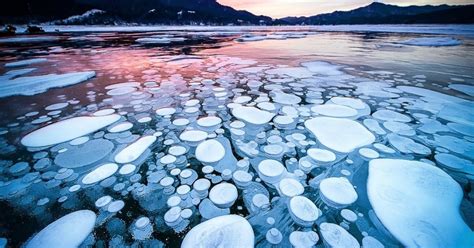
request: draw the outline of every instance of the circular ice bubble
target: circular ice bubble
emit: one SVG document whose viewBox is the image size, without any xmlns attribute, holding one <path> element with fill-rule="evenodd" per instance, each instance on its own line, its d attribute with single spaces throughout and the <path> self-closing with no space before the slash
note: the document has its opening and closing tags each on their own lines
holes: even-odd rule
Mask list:
<svg viewBox="0 0 474 248">
<path fill-rule="evenodd" d="M 305 122 L 305 126 L 318 140 L 321 144 L 333 150 L 343 153 L 348 153 L 353 151 L 354 149 L 368 145 L 375 141 L 375 136 L 359 123 L 353 120 L 336 118 L 324 117 L 316 117 Z"/>
<path fill-rule="evenodd" d="M 233 179 L 237 186 L 242 187 L 244 187 L 248 185 L 252 180 L 252 175 L 245 171 L 240 170 L 233 172 Z"/>
<path fill-rule="evenodd" d="M 173 123 L 173 125 L 180 127 L 182 127 L 187 125 L 191 122 L 188 119 L 180 118 L 179 119 L 175 119 L 172 123 Z"/>
<path fill-rule="evenodd" d="M 350 222 L 354 222 L 356 221 L 358 217 L 357 216 L 352 210 L 348 209 L 342 209 L 340 213 L 342 217 L 346 220 Z"/>
<path fill-rule="evenodd" d="M 173 146 L 169 148 L 168 153 L 174 156 L 179 156 L 184 155 L 187 151 L 185 147 L 181 146 Z"/>
<path fill-rule="evenodd" d="M 168 155 L 166 155 L 161 158 L 160 159 L 160 163 L 166 165 L 171 164 L 175 162 L 176 162 L 177 158 L 175 156 L 167 154 Z"/>
<path fill-rule="evenodd" d="M 176 193 L 179 195 L 183 196 L 189 193 L 191 189 L 190 189 L 189 185 L 181 185 L 176 189 Z"/>
<path fill-rule="evenodd" d="M 233 248 L 254 247 L 255 236 L 252 227 L 246 219 L 237 215 L 225 215 L 223 216 L 215 217 L 196 226 L 189 231 L 181 244 L 181 248 L 208 247 L 220 247 Z"/>
<path fill-rule="evenodd" d="M 365 248 L 384 248 L 385 246 L 378 240 L 373 237 L 369 236 L 365 236 L 362 240 L 362 247 Z"/>
<path fill-rule="evenodd" d="M 364 109 L 366 105 L 365 104 L 362 100 L 354 98 L 342 97 L 334 97 L 330 99 L 330 102 L 335 103 L 333 104 L 341 105 L 353 108 L 359 110 Z"/>
<path fill-rule="evenodd" d="M 320 226 L 320 232 L 323 239 L 328 246 L 332 248 L 337 248 L 341 247 L 348 248 L 360 248 L 360 245 L 356 239 L 349 233 L 345 229 L 338 225 L 331 223 L 322 223 Z"/>
<path fill-rule="evenodd" d="M 125 206 L 125 202 L 121 200 L 117 200 L 110 203 L 107 208 L 107 211 L 113 213 L 119 212 Z"/>
<path fill-rule="evenodd" d="M 385 121 L 390 121 L 407 122 L 411 122 L 412 119 L 409 117 L 403 114 L 390 110 L 382 109 L 384 110 L 379 110 L 373 113 L 372 116 L 377 119 Z"/>
<path fill-rule="evenodd" d="M 82 183 L 87 184 L 93 184 L 109 177 L 113 175 L 118 169 L 118 165 L 114 163 L 108 163 L 100 166 L 95 169 L 87 174 L 82 180 Z"/>
<path fill-rule="evenodd" d="M 166 177 L 161 180 L 160 181 L 160 185 L 164 187 L 166 187 L 170 186 L 174 183 L 174 179 L 171 177 Z"/>
<path fill-rule="evenodd" d="M 182 218 L 187 219 L 189 219 L 192 215 L 193 213 L 191 209 L 184 209 L 180 212 L 182 213 L 180 214 Z"/>
<path fill-rule="evenodd" d="M 103 116 L 110 115 L 114 113 L 115 113 L 115 109 L 102 109 L 104 110 L 100 110 L 93 113 L 93 116 Z"/>
<path fill-rule="evenodd" d="M 220 161 L 225 155 L 225 149 L 221 143 L 219 141 L 215 140 L 207 140 L 202 142 L 197 146 L 196 151 L 196 157 L 200 162 L 205 163 L 214 163 Z"/>
<path fill-rule="evenodd" d="M 135 223 L 135 226 L 140 229 L 141 229 L 145 227 L 150 224 L 150 219 L 147 217 L 143 217 L 139 218 Z"/>
<path fill-rule="evenodd" d="M 199 193 L 207 193 L 208 189 L 210 188 L 211 184 L 209 180 L 204 178 L 203 178 L 196 180 L 193 184 L 193 188 Z"/>
<path fill-rule="evenodd" d="M 474 168 L 474 164 L 470 161 L 465 159 L 460 158 L 451 154 L 444 153 L 440 153 L 435 155 L 435 159 L 438 163 L 447 168 L 454 170 L 463 171 L 466 169 Z"/>
<path fill-rule="evenodd" d="M 139 119 L 138 120 L 139 123 L 147 123 L 151 121 L 152 119 L 152 118 L 148 116 L 144 116 L 146 117 L 143 117 Z"/>
<path fill-rule="evenodd" d="M 97 208 L 101 208 L 109 204 L 113 199 L 111 196 L 107 195 L 105 196 L 103 196 L 97 200 L 96 199 L 95 205 Z"/>
<path fill-rule="evenodd" d="M 353 185 L 351 184 L 347 178 L 343 177 L 332 177 L 330 178 L 326 178 L 322 180 L 319 186 L 320 192 L 321 197 L 324 202 L 332 207 L 338 208 L 346 206 L 351 204 L 355 202 L 358 197 L 357 193 L 354 189 Z"/>
<path fill-rule="evenodd" d="M 58 103 L 50 105 L 45 108 L 45 110 L 49 111 L 58 110 L 66 107 L 70 104 L 66 102 L 64 103 Z"/>
<path fill-rule="evenodd" d="M 96 218 L 96 214 L 89 210 L 80 210 L 66 215 L 48 225 L 27 242 L 25 246 L 27 248 L 51 248 L 74 247 L 79 247 L 94 229 Z"/>
<path fill-rule="evenodd" d="M 158 109 L 155 111 L 157 115 L 164 116 L 169 116 L 175 113 L 176 111 L 176 109 L 174 108 L 160 108 L 162 109 Z"/>
<path fill-rule="evenodd" d="M 257 104 L 257 107 L 263 110 L 271 112 L 276 110 L 276 108 L 275 104 L 274 104 L 270 102 L 261 102 Z"/>
<path fill-rule="evenodd" d="M 41 128 L 30 133 L 22 138 L 21 142 L 24 146 L 31 147 L 38 147 L 49 146 L 72 140 L 79 137 L 89 134 L 105 127 L 119 120 L 121 116 L 114 114 L 113 115 L 94 117 L 96 116 L 91 116 L 77 117 L 57 122 Z"/>
<path fill-rule="evenodd" d="M 119 88 L 115 88 L 106 92 L 107 95 L 112 96 L 120 96 L 129 94 L 136 91 L 138 89 L 134 87 L 121 87 Z"/>
<path fill-rule="evenodd" d="M 205 166 L 203 167 L 202 168 L 202 172 L 206 174 L 209 174 L 213 172 L 214 170 L 215 169 L 211 166 Z"/>
<path fill-rule="evenodd" d="M 168 207 L 172 208 L 173 207 L 178 206 L 182 201 L 181 197 L 180 197 L 176 195 L 175 195 L 168 198 L 167 203 Z"/>
<path fill-rule="evenodd" d="M 206 132 L 198 130 L 191 130 L 187 131 L 184 131 L 184 132 L 180 134 L 179 138 L 184 141 L 195 143 L 202 141 L 206 139 L 208 135 Z"/>
<path fill-rule="evenodd" d="M 214 186 L 210 191 L 209 196 L 209 198 L 214 204 L 220 208 L 227 208 L 233 205 L 236 200 L 238 196 L 237 188 L 232 184 L 223 182 Z"/>
<path fill-rule="evenodd" d="M 307 198 L 303 196 L 296 196 L 290 199 L 288 210 L 289 209 L 290 214 L 294 221 L 300 225 L 307 227 L 312 226 L 314 222 L 318 219 L 321 214 L 320 210 L 316 206 L 312 201 Z"/>
<path fill-rule="evenodd" d="M 261 179 L 266 182 L 269 183 L 273 184 L 279 182 L 282 176 L 284 175 L 285 171 L 285 167 L 279 161 L 266 159 L 260 162 L 258 166 L 258 173 Z"/>
<path fill-rule="evenodd" d="M 257 193 L 259 194 L 255 194 L 252 198 L 252 204 L 259 208 L 262 208 L 266 206 L 269 206 L 270 202 L 269 198 L 265 194 Z"/>
<path fill-rule="evenodd" d="M 267 145 L 263 147 L 263 151 L 268 154 L 271 155 L 278 155 L 282 153 L 283 153 L 284 149 L 281 145 L 275 144 L 270 144 L 272 145 Z"/>
<path fill-rule="evenodd" d="M 122 122 L 109 128 L 109 132 L 114 133 L 123 132 L 128 130 L 132 128 L 133 126 L 133 124 L 129 122 Z"/>
<path fill-rule="evenodd" d="M 222 120 L 218 117 L 214 116 L 207 116 L 209 117 L 204 117 L 197 120 L 197 124 L 202 127 L 206 127 L 207 128 L 216 126 L 220 124 L 221 124 Z"/>
<path fill-rule="evenodd" d="M 70 141 L 69 144 L 73 146 L 81 145 L 87 142 L 90 138 L 87 136 L 82 136 L 84 137 L 80 137 Z"/>
<path fill-rule="evenodd" d="M 126 175 L 130 174 L 134 172 L 136 168 L 136 166 L 132 164 L 126 164 L 122 166 L 119 171 L 119 174 L 124 175 Z"/>
<path fill-rule="evenodd" d="M 372 149 L 368 148 L 362 148 L 359 150 L 359 154 L 364 157 L 370 159 L 374 159 L 379 157 L 380 156 L 378 152 Z"/>
<path fill-rule="evenodd" d="M 70 148 L 66 151 L 57 155 L 54 161 L 56 164 L 64 168 L 77 168 L 85 166 L 90 165 L 99 161 L 111 153 L 114 148 L 114 144 L 110 141 L 103 139 L 95 139 L 88 142 L 80 146 L 75 146 Z"/>
<path fill-rule="evenodd" d="M 176 222 L 180 219 L 181 215 L 181 213 L 182 209 L 178 206 L 174 207 L 173 207 L 166 212 L 164 216 L 164 219 L 167 224 L 172 224 Z"/>
<path fill-rule="evenodd" d="M 27 173 L 30 169 L 30 165 L 26 162 L 19 162 L 13 165 L 9 168 L 9 173 L 11 173 L 13 175 L 21 175 Z"/>
<path fill-rule="evenodd" d="M 248 102 L 252 100 L 253 99 L 249 96 L 240 96 L 234 99 L 233 100 L 234 103 L 243 104 Z"/>
<path fill-rule="evenodd" d="M 332 152 L 328 150 L 315 148 L 311 148 L 307 150 L 307 155 L 313 160 L 317 162 L 332 162 L 336 160 L 336 155 Z"/>
<path fill-rule="evenodd" d="M 345 106 L 333 104 L 325 104 L 323 105 L 318 105 L 311 108 L 311 112 L 312 111 L 318 114 L 331 117 L 352 117 L 357 116 L 358 112 L 355 109 Z"/>
<path fill-rule="evenodd" d="M 266 234 L 266 240 L 271 244 L 275 245 L 280 244 L 283 239 L 283 237 L 281 233 L 278 229 L 274 228 L 271 228 Z"/>
<path fill-rule="evenodd" d="M 319 237 L 317 233 L 313 231 L 309 231 L 305 232 L 301 231 L 294 231 L 289 235 L 289 240 L 292 246 L 296 248 L 309 248 L 314 247 L 319 240 Z"/>
<path fill-rule="evenodd" d="M 290 198 L 304 193 L 304 188 L 302 184 L 298 181 L 294 179 L 290 178 L 283 178 L 279 183 L 279 190 L 282 195 Z"/>
<path fill-rule="evenodd" d="M 259 109 L 254 107 L 238 107 L 233 109 L 232 110 L 232 114 L 237 118 L 248 123 L 256 125 L 261 125 L 266 124 L 271 121 L 275 114 L 265 111 Z"/>
<path fill-rule="evenodd" d="M 278 128 L 285 128 L 294 127 L 293 123 L 294 124 L 296 124 L 295 119 L 289 116 L 276 116 L 273 120 L 273 121 Z"/>
</svg>

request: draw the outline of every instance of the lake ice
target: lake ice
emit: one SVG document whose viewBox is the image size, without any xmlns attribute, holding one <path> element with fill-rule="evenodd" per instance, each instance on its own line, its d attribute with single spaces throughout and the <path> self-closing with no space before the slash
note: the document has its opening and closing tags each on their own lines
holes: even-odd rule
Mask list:
<svg viewBox="0 0 474 248">
<path fill-rule="evenodd" d="M 78 27 L 59 27 L 68 33 L 51 33 L 30 37 L 0 38 L 0 53 L 7 55 L 0 59 L 0 200 L 4 215 L 0 235 L 10 246 L 43 247 L 442 247 L 474 247 L 474 176 L 473 27 L 419 26 L 363 26 L 275 28 L 253 27 L 175 27 L 172 31 L 164 27 Z"/>
</svg>

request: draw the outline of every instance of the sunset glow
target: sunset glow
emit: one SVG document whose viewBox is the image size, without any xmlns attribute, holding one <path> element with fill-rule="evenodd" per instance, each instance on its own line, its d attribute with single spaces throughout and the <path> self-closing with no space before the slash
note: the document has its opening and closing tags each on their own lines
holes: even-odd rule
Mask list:
<svg viewBox="0 0 474 248">
<path fill-rule="evenodd" d="M 323 13 L 327 13 L 339 10 L 349 10 L 369 4 L 374 1 L 368 0 L 336 0 L 332 1 L 316 0 L 247 0 L 218 0 L 219 3 L 230 6 L 240 10 L 246 10 L 255 14 L 271 16 L 271 17 L 276 18 L 291 16 L 309 16 Z M 379 1 L 389 4 L 394 4 L 402 6 L 415 5 L 425 5 L 429 4 L 433 5 L 448 4 L 454 5 L 459 4 L 474 4 L 473 0 L 422 0 L 390 0 L 388 1 Z"/>
</svg>

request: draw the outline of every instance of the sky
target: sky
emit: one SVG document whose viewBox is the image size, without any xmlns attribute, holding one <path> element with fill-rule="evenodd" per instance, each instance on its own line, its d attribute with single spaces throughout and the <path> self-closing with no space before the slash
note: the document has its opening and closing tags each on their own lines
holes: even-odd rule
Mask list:
<svg viewBox="0 0 474 248">
<path fill-rule="evenodd" d="M 233 7 L 236 9 L 249 11 L 255 14 L 269 16 L 275 18 L 290 16 L 309 16 L 324 13 L 329 13 L 338 10 L 349 10 L 370 4 L 373 0 L 218 0 L 219 3 Z M 456 5 L 457 4 L 474 4 L 474 0 L 384 0 L 383 3 L 392 4 L 403 6 L 414 5 L 424 5 L 429 4 L 433 5 L 446 4 Z"/>
</svg>

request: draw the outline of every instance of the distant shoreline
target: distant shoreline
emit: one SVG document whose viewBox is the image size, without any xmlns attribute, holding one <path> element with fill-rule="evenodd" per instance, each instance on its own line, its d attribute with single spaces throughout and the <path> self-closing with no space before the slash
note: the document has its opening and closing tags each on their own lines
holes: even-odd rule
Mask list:
<svg viewBox="0 0 474 248">
<path fill-rule="evenodd" d="M 215 32 L 246 32 L 271 31 L 280 32 L 285 31 L 318 32 L 376 32 L 399 33 L 439 34 L 446 35 L 459 35 L 474 36 L 474 24 L 378 24 L 374 25 L 331 25 L 309 26 L 218 26 L 194 26 L 186 25 L 180 26 L 160 25 L 144 26 L 146 25 L 124 26 L 90 25 L 39 25 L 44 29 L 46 33 L 65 32 L 149 32 L 172 31 L 189 31 L 202 32 L 206 31 Z M 25 32 L 27 25 L 14 25 L 17 29 L 17 34 L 22 34 Z"/>
</svg>

